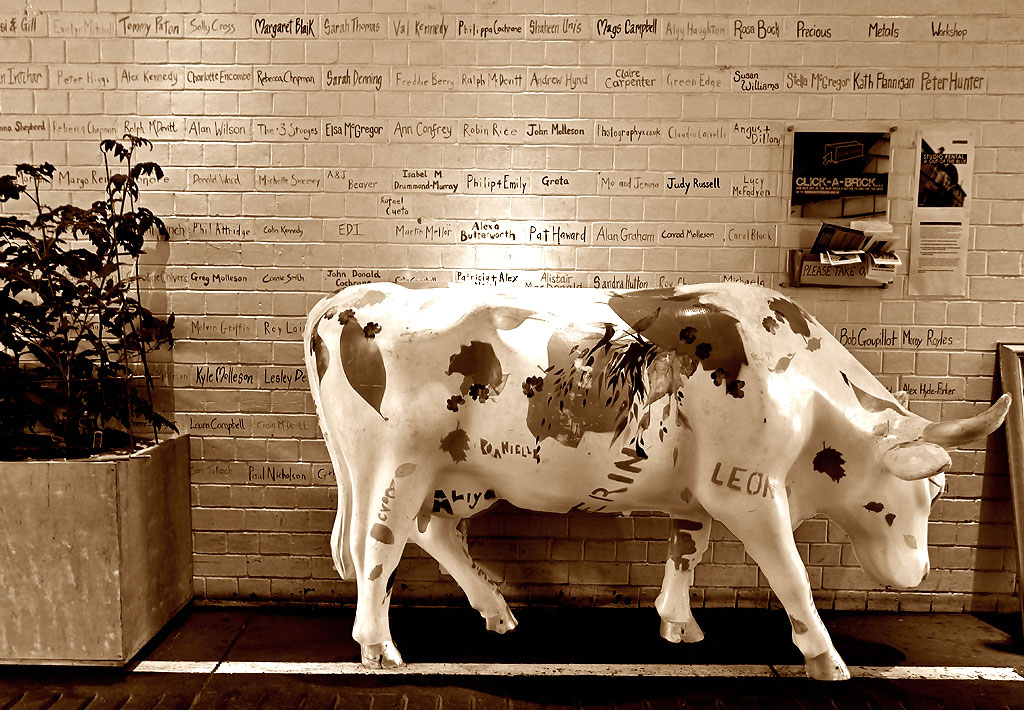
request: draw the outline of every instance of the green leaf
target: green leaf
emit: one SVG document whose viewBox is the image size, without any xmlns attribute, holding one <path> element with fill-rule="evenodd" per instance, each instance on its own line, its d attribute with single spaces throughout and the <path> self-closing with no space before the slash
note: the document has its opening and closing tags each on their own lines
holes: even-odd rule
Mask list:
<svg viewBox="0 0 1024 710">
<path fill-rule="evenodd" d="M 5 202 L 9 200 L 17 200 L 25 190 L 25 186 L 20 184 L 15 176 L 7 175 L 0 178 L 0 202 Z"/>
<path fill-rule="evenodd" d="M 54 446 L 62 450 L 78 445 L 93 432 L 128 427 L 143 419 L 157 428 L 173 428 L 173 424 L 154 411 L 146 393 L 134 383 L 126 389 L 127 365 L 173 339 L 173 317 L 158 318 L 131 296 L 138 268 L 131 268 L 150 229 L 169 237 L 165 224 L 149 210 L 141 207 L 121 215 L 126 199 L 141 194 L 135 177 L 162 177 L 163 171 L 156 163 L 128 168 L 132 176 L 119 175 L 108 186 L 113 200 L 99 200 L 84 209 L 73 204 L 39 208 L 27 217 L 0 214 L 0 379 L 0 441 L 40 426 Z M 0 202 L 16 200 L 29 189 L 51 181 L 56 171 L 53 165 L 17 165 L 16 175 L 0 176 Z M 152 147 L 149 141 L 126 136 L 127 141 L 100 141 L 100 152 L 128 161 L 136 147 Z M 129 267 L 123 279 L 117 265 L 119 261 Z"/>
</svg>

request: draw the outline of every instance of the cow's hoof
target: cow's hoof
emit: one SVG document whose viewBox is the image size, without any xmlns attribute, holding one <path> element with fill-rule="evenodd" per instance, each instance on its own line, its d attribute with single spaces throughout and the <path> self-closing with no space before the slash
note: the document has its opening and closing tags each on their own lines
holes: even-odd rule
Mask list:
<svg viewBox="0 0 1024 710">
<path fill-rule="evenodd" d="M 511 610 L 507 605 L 504 610 L 498 614 L 494 616 L 485 617 L 486 627 L 488 631 L 493 631 L 502 634 L 513 630 L 517 627 L 518 623 Z"/>
<path fill-rule="evenodd" d="M 704 634 L 695 620 L 693 619 L 683 622 L 679 622 L 661 619 L 661 636 L 666 640 L 673 643 L 695 643 L 704 640 Z"/>
<path fill-rule="evenodd" d="M 850 674 L 846 665 L 836 652 L 832 650 L 806 660 L 806 673 L 808 677 L 816 680 L 833 681 L 850 680 Z"/>
<path fill-rule="evenodd" d="M 361 660 L 364 667 L 371 669 L 384 669 L 395 668 L 403 665 L 403 660 L 399 652 L 391 640 L 377 644 L 361 645 Z"/>
</svg>

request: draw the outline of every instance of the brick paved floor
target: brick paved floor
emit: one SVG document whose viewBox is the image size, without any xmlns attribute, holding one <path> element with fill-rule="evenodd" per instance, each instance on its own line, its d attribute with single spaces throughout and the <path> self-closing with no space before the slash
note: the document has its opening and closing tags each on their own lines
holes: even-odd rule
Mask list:
<svg viewBox="0 0 1024 710">
<path fill-rule="evenodd" d="M 182 613 L 127 669 L 64 668 L 25 666 L 0 666 L 0 710 L 235 708 L 365 708 L 369 710 L 533 710 L 542 708 L 640 710 L 699 708 L 906 708 L 1024 708 L 1024 675 L 1024 659 L 1019 616 L 833 613 L 823 615 L 838 649 L 850 666 L 893 667 L 976 666 L 1002 669 L 1020 680 L 898 680 L 858 677 L 846 683 L 819 683 L 784 675 L 802 660 L 789 639 L 789 626 L 784 613 L 755 610 L 700 610 L 697 615 L 708 637 L 700 644 L 675 646 L 659 639 L 657 613 L 647 609 L 517 609 L 521 628 L 504 636 L 484 633 L 481 619 L 464 609 L 395 609 L 392 614 L 393 633 L 409 664 L 489 663 L 513 673 L 519 664 L 559 664 L 571 668 L 584 664 L 655 664 L 683 668 L 716 664 L 717 669 L 765 667 L 764 677 L 635 677 L 468 675 L 437 674 L 361 675 L 293 672 L 299 663 L 352 663 L 359 653 L 350 637 L 352 610 L 332 608 L 191 608 Z M 270 662 L 285 663 L 286 673 L 223 672 L 229 668 Z M 136 669 L 170 661 L 184 662 L 191 672 L 143 672 Z"/>
</svg>

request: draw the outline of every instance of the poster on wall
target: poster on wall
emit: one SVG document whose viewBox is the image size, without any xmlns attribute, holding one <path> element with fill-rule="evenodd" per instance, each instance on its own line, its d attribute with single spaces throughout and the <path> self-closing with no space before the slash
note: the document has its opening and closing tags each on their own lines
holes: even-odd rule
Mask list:
<svg viewBox="0 0 1024 710">
<path fill-rule="evenodd" d="M 969 205 L 973 175 L 973 134 L 967 130 L 927 128 L 919 130 L 917 144 L 917 161 L 916 200 L 911 230 L 910 294 L 915 295 L 966 295 L 966 269 L 969 223 Z"/>
<path fill-rule="evenodd" d="M 891 157 L 890 133 L 886 132 L 798 131 L 794 135 L 792 195 L 791 200 L 791 216 L 803 218 L 826 220 L 843 219 L 866 219 L 886 217 L 888 209 L 888 180 Z"/>
</svg>

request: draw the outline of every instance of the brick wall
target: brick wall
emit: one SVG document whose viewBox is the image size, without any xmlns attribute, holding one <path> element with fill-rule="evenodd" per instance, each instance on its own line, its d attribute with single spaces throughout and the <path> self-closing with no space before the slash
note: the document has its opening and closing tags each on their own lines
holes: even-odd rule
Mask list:
<svg viewBox="0 0 1024 710">
<path fill-rule="evenodd" d="M 61 167 L 50 202 L 96 192 L 97 140 L 130 131 L 152 139 L 167 178 L 148 187 L 147 205 L 168 218 L 173 239 L 150 247 L 143 274 L 151 304 L 177 314 L 177 346 L 158 364 L 162 404 L 192 436 L 196 594 L 209 599 L 352 600 L 354 590 L 332 570 L 328 546 L 337 494 L 302 371 L 303 316 L 321 295 L 347 284 L 374 280 L 636 286 L 729 280 L 784 284 L 788 249 L 809 246 L 817 225 L 788 217 L 791 130 L 894 130 L 890 219 L 905 237 L 912 217 L 915 131 L 934 123 L 973 127 L 977 145 L 965 298 L 911 298 L 904 271 L 890 289 L 791 289 L 787 292 L 839 335 L 894 330 L 943 336 L 920 344 L 850 339 L 852 350 L 887 386 L 912 390 L 912 410 L 935 419 L 973 413 L 993 398 L 996 342 L 1024 340 L 1024 280 L 1020 279 L 1024 143 L 1024 14 L 1015 0 L 970 0 L 952 5 L 934 0 L 649 0 L 645 3 L 610 0 L 305 0 L 0 0 L 0 157 L 4 164 L 49 161 Z M 882 592 L 859 570 L 843 532 L 823 519 L 807 521 L 795 534 L 822 607 L 934 610 L 1014 608 L 1013 532 L 1004 449 L 997 435 L 989 445 L 960 450 L 930 531 L 932 573 L 921 590 Z M 668 525 L 664 517 L 545 516 L 501 507 L 471 522 L 472 551 L 511 599 L 580 604 L 651 604 L 661 580 Z M 770 602 L 767 585 L 736 539 L 717 524 L 694 591 L 698 606 L 763 606 Z M 399 572 L 396 597 L 441 604 L 459 599 L 459 591 L 432 561 L 410 548 Z M 923 74 L 972 76 L 968 90 L 934 89 L 921 82 Z M 670 175 L 719 183 L 681 196 L 668 186 Z M 910 89 L 856 82 L 864 73 L 916 79 Z M 759 197 L 733 188 L 758 184 Z"/>
</svg>

